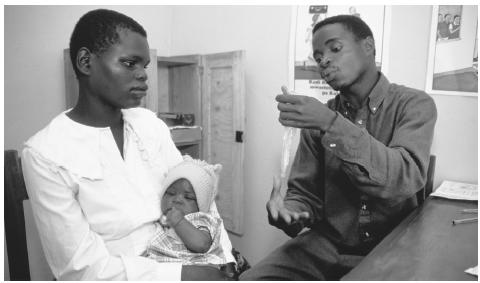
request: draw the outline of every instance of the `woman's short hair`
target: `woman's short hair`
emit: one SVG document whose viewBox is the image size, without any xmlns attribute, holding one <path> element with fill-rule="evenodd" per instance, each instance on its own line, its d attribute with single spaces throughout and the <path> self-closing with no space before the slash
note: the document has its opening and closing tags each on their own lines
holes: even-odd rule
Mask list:
<svg viewBox="0 0 480 283">
<path fill-rule="evenodd" d="M 81 17 L 76 24 L 71 36 L 69 45 L 70 51 L 70 58 L 75 72 L 78 77 L 79 72 L 76 66 L 76 57 L 80 48 L 85 47 L 91 52 L 96 54 L 100 54 L 106 50 L 112 45 L 118 42 L 119 38 L 118 30 L 126 29 L 140 34 L 145 37 L 147 37 L 146 31 L 144 29 L 140 24 L 133 19 L 125 15 L 115 11 L 106 9 L 96 9 L 88 12 Z"/>
</svg>

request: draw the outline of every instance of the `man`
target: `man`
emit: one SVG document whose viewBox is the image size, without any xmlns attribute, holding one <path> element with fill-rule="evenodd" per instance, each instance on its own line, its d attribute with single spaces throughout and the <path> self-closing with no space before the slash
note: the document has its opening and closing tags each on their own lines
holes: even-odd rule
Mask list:
<svg viewBox="0 0 480 283">
<path fill-rule="evenodd" d="M 448 34 L 448 39 L 456 39 L 460 37 L 460 17 L 459 15 L 455 15 L 453 18 L 453 22 L 448 26 L 449 36 Z"/>
<path fill-rule="evenodd" d="M 291 171 L 286 196 L 281 196 L 279 180 L 275 179 L 271 197 L 267 204 L 269 222 L 294 238 L 287 242 L 241 276 L 241 280 L 337 280 L 350 270 L 418 204 L 414 194 L 424 188 L 436 116 L 436 108 L 431 97 L 421 91 L 389 83 L 385 76 L 377 70 L 375 63 L 375 46 L 371 29 L 359 18 L 348 14 L 328 18 L 317 24 L 313 31 L 313 53 L 323 79 L 340 94 L 325 105 L 313 98 L 305 96 L 277 95 L 280 123 L 285 126 L 302 128 L 300 141 Z M 307 226 L 310 230 L 300 233 Z"/>
<path fill-rule="evenodd" d="M 448 23 L 444 20 L 444 16 L 443 15 L 439 13 L 438 15 L 437 34 L 437 40 L 447 39 L 449 35 Z"/>
<path fill-rule="evenodd" d="M 74 108 L 58 115 L 44 128 L 27 141 L 22 157 L 22 163 L 26 186 L 45 255 L 56 280 L 206 280 L 229 279 L 226 274 L 213 267 L 187 265 L 183 267 L 181 262 L 169 263 L 159 263 L 142 255 L 156 231 L 157 222 L 161 215 L 159 190 L 168 170 L 183 160 L 173 142 L 168 127 L 151 111 L 138 107 L 146 94 L 147 86 L 146 66 L 150 63 L 149 48 L 146 32 L 141 25 L 128 16 L 111 10 L 101 9 L 91 11 L 82 16 L 75 27 L 70 40 L 71 61 L 79 82 L 79 99 Z M 222 226 L 220 241 L 229 262 L 234 261 L 226 232 Z"/>
</svg>

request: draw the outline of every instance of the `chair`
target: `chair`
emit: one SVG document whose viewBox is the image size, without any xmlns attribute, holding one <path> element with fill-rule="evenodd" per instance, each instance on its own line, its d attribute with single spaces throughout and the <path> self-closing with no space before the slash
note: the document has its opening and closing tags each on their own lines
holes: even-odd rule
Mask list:
<svg viewBox="0 0 480 283">
<path fill-rule="evenodd" d="M 30 276 L 27 246 L 25 223 L 23 203 L 28 197 L 23 176 L 21 165 L 21 161 L 16 150 L 6 150 L 4 153 L 4 198 L 5 196 L 4 207 L 5 233 L 8 256 L 10 280 L 20 280 L 25 281 L 30 280 Z"/>
<path fill-rule="evenodd" d="M 432 193 L 433 189 L 433 183 L 435 168 L 436 160 L 436 156 L 434 155 L 430 155 L 428 168 L 427 173 L 427 181 L 425 187 L 421 190 L 416 193 L 417 201 L 419 206 L 423 204 L 427 197 Z"/>
<path fill-rule="evenodd" d="M 27 281 L 31 280 L 28 254 L 26 233 L 23 201 L 28 200 L 28 196 L 23 176 L 21 164 L 21 160 L 16 150 L 4 150 L 4 194 L 5 198 L 4 205 L 5 232 L 9 266 L 10 280 L 15 281 Z M 229 266 L 229 272 L 234 273 L 234 278 L 237 279 L 240 273 L 251 267 L 243 256 L 233 248 L 233 254 L 237 263 L 237 267 Z"/>
</svg>

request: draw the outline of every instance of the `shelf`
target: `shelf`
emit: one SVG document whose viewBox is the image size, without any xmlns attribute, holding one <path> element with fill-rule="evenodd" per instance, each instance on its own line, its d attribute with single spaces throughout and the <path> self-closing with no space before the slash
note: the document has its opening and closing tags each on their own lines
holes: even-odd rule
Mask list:
<svg viewBox="0 0 480 283">
<path fill-rule="evenodd" d="M 182 58 L 164 57 L 160 56 L 158 57 L 157 58 L 157 62 L 159 66 L 164 66 L 169 67 L 174 66 L 178 66 L 193 65 L 198 63 L 198 60 L 191 59 L 187 58 Z"/>
<path fill-rule="evenodd" d="M 202 136 L 202 131 L 201 127 L 197 126 L 193 126 L 195 127 L 181 128 L 172 128 L 171 131 L 172 138 L 176 146 L 180 146 L 194 144 L 198 144 L 201 142 Z"/>
</svg>

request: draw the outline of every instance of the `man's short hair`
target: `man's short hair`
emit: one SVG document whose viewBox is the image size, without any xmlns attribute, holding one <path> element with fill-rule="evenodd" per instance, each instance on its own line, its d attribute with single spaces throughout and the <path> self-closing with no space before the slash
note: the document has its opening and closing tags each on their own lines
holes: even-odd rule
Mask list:
<svg viewBox="0 0 480 283">
<path fill-rule="evenodd" d="M 312 35 L 319 29 L 324 26 L 331 24 L 335 24 L 337 23 L 341 24 L 348 30 L 352 32 L 355 37 L 356 41 L 370 37 L 374 40 L 373 34 L 371 30 L 367 24 L 360 18 L 356 16 L 350 15 L 338 15 L 336 16 L 329 17 L 323 20 L 316 24 L 312 31 Z M 374 55 L 376 53 L 374 49 Z"/>
<path fill-rule="evenodd" d="M 317 30 L 326 25 L 338 23 L 343 25 L 346 29 L 352 32 L 355 36 L 357 40 L 364 39 L 370 35 L 373 39 L 373 34 L 371 30 L 367 24 L 360 18 L 356 16 L 350 15 L 339 15 L 335 16 L 329 17 L 316 24 L 312 32 L 313 35 Z"/>
<path fill-rule="evenodd" d="M 140 24 L 131 18 L 125 15 L 115 11 L 106 9 L 97 9 L 84 14 L 77 22 L 71 36 L 69 46 L 70 50 L 70 58 L 75 72 L 78 78 L 79 74 L 76 64 L 76 57 L 80 48 L 84 47 L 89 49 L 89 51 L 98 55 L 107 50 L 112 45 L 119 41 L 119 36 L 118 32 L 123 29 L 129 30 L 140 34 L 145 37 L 147 37 L 146 31 L 144 29 Z"/>
</svg>

